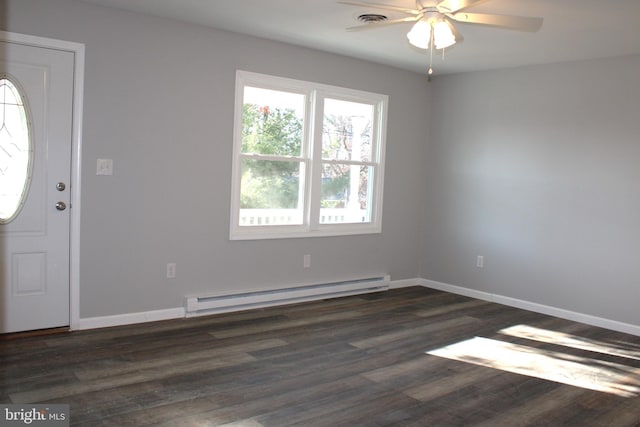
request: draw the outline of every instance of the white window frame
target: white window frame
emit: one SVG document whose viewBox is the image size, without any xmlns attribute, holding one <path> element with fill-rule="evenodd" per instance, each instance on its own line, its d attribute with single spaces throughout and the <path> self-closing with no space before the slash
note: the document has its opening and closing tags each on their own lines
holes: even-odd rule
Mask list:
<svg viewBox="0 0 640 427">
<path fill-rule="evenodd" d="M 230 240 L 243 240 L 314 237 L 382 233 L 382 218 L 386 129 L 388 102 L 388 96 L 374 93 L 238 70 L 236 76 L 234 119 L 233 154 L 230 213 Z M 242 120 L 245 86 L 298 93 L 306 96 L 303 129 L 303 138 L 301 160 L 304 171 L 304 194 L 303 225 L 262 225 L 240 226 L 241 162 L 247 156 L 242 154 Z M 373 167 L 373 180 L 369 183 L 371 201 L 369 222 L 324 224 L 320 223 L 320 198 L 322 175 L 322 137 L 324 113 L 323 108 L 325 98 L 335 99 L 372 105 L 374 109 L 371 140 L 372 150 L 371 162 L 359 162 Z M 351 163 L 347 161 L 337 161 L 341 164 Z"/>
</svg>

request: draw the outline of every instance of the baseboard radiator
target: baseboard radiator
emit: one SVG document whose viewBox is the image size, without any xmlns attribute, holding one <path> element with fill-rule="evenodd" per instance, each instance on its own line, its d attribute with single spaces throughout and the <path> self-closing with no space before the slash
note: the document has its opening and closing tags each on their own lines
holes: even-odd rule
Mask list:
<svg viewBox="0 0 640 427">
<path fill-rule="evenodd" d="M 390 285 L 390 276 L 371 277 L 360 279 L 279 289 L 227 294 L 216 294 L 193 296 L 185 297 L 185 311 L 187 317 L 244 310 L 302 302 L 384 291 L 388 290 Z"/>
</svg>

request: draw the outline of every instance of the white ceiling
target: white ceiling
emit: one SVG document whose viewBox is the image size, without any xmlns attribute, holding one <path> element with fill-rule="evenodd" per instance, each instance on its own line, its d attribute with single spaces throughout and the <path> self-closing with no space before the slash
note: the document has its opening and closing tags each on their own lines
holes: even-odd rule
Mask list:
<svg viewBox="0 0 640 427">
<path fill-rule="evenodd" d="M 470 24 L 455 24 L 464 37 L 464 42 L 447 51 L 444 62 L 440 56 L 434 59 L 434 74 L 441 74 L 605 57 L 640 53 L 640 0 L 487 0 L 467 11 L 544 17 L 544 24 L 538 33 L 526 33 Z M 333 0 L 82 0 L 87 2 L 179 20 L 351 56 L 418 72 L 426 72 L 427 54 L 409 45 L 405 36 L 412 24 L 402 24 L 356 32 L 345 32 L 346 27 L 358 25 L 357 16 L 364 13 L 382 13 L 393 19 L 408 15 L 371 8 L 342 5 Z M 370 0 L 375 2 L 414 8 L 415 0 Z"/>
</svg>

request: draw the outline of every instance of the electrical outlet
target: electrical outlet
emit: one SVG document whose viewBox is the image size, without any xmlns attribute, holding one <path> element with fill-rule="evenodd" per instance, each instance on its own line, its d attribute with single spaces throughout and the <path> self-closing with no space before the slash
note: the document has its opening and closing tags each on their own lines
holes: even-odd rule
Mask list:
<svg viewBox="0 0 640 427">
<path fill-rule="evenodd" d="M 113 160 L 111 159 L 99 159 L 101 158 L 97 159 L 96 171 L 96 175 L 104 175 L 108 176 L 113 175 Z"/>
<path fill-rule="evenodd" d="M 310 268 L 311 260 L 310 254 L 305 254 L 303 257 L 303 267 L 306 268 Z"/>
<path fill-rule="evenodd" d="M 480 256 L 477 256 L 477 260 L 476 265 L 478 268 L 483 268 L 484 264 L 484 257 L 482 255 L 478 255 Z"/>
<path fill-rule="evenodd" d="M 171 263 L 167 263 L 166 268 L 166 277 L 170 279 L 176 278 L 176 263 L 172 262 Z"/>
</svg>

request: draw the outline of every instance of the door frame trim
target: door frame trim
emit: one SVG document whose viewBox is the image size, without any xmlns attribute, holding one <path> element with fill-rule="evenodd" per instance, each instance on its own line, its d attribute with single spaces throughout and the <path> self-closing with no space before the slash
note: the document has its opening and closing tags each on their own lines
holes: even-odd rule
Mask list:
<svg viewBox="0 0 640 427">
<path fill-rule="evenodd" d="M 0 31 L 0 41 L 70 52 L 74 55 L 72 123 L 71 172 L 70 193 L 71 199 L 70 222 L 70 243 L 69 266 L 70 270 L 69 297 L 70 314 L 69 312 L 70 329 L 78 329 L 80 322 L 80 252 L 81 180 L 82 130 L 82 122 L 84 83 L 85 44 L 12 32 Z"/>
</svg>

